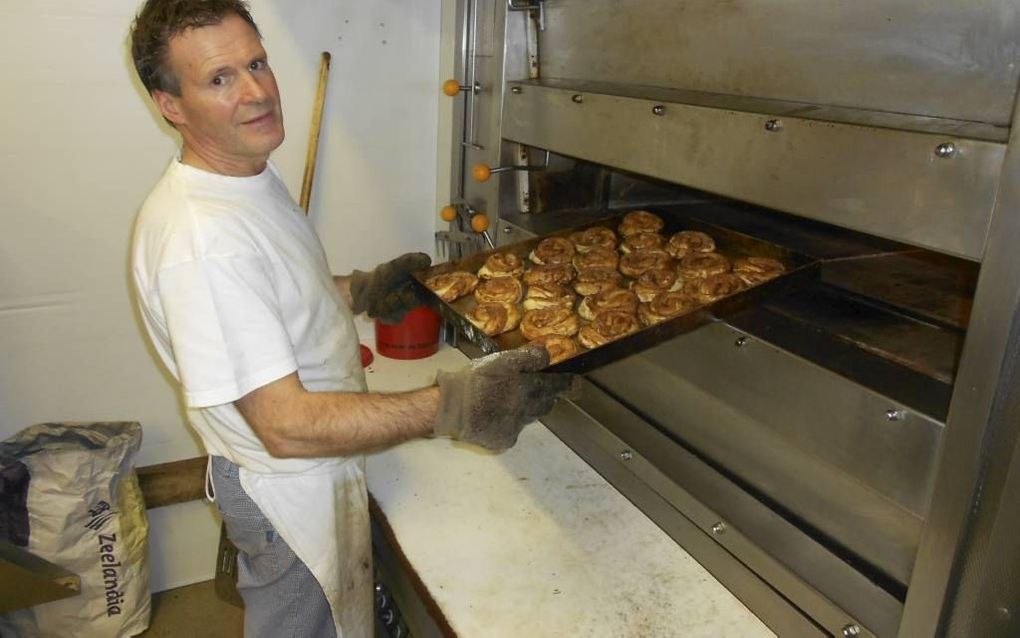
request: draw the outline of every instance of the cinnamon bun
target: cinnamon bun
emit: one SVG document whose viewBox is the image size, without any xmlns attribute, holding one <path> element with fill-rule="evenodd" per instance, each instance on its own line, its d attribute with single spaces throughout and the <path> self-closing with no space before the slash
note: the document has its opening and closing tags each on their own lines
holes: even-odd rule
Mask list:
<svg viewBox="0 0 1020 638">
<path fill-rule="evenodd" d="M 615 250 L 599 246 L 594 246 L 586 252 L 575 255 L 573 259 L 573 266 L 579 271 L 583 269 L 596 267 L 611 268 L 615 269 L 618 265 L 619 261 L 619 255 Z"/>
<path fill-rule="evenodd" d="M 474 274 L 462 271 L 456 271 L 430 277 L 423 283 L 444 301 L 450 303 L 461 297 L 471 293 L 476 287 L 479 280 Z"/>
<path fill-rule="evenodd" d="M 682 259 L 679 266 L 679 273 L 684 279 L 699 278 L 704 278 L 709 276 L 728 272 L 730 269 L 730 261 L 725 257 L 717 253 L 691 253 Z"/>
<path fill-rule="evenodd" d="M 647 270 L 659 268 L 668 268 L 672 262 L 672 258 L 664 251 L 653 251 L 633 252 L 625 255 L 620 259 L 619 268 L 622 274 L 628 277 L 637 278 Z"/>
<path fill-rule="evenodd" d="M 737 292 L 745 288 L 745 284 L 740 277 L 732 273 L 723 273 L 712 275 L 701 280 L 697 288 L 698 299 L 703 303 L 709 303 Z"/>
<path fill-rule="evenodd" d="M 640 324 L 635 314 L 617 310 L 607 310 L 597 315 L 591 323 L 581 327 L 578 333 L 580 344 L 587 348 L 595 348 L 633 333 L 640 329 Z"/>
<path fill-rule="evenodd" d="M 564 286 L 550 283 L 551 284 L 537 284 L 533 285 L 528 288 L 524 299 L 523 306 L 525 310 L 529 310 L 554 306 L 565 306 L 572 308 L 577 295 L 570 289 Z"/>
<path fill-rule="evenodd" d="M 500 302 L 511 304 L 515 304 L 521 301 L 523 290 L 522 286 L 519 280 L 513 277 L 496 277 L 496 278 L 485 280 L 478 285 L 474 292 L 475 299 L 480 303 Z"/>
<path fill-rule="evenodd" d="M 574 244 L 568 239 L 561 237 L 551 237 L 542 240 L 532 251 L 529 256 L 530 260 L 535 263 L 541 265 L 570 264 L 575 254 Z"/>
<path fill-rule="evenodd" d="M 545 335 L 554 334 L 565 336 L 572 336 L 577 333 L 580 326 L 580 321 L 577 315 L 571 308 L 562 306 L 545 308 L 526 311 L 520 324 L 521 334 L 529 341 Z"/>
<path fill-rule="evenodd" d="M 617 237 L 614 231 L 610 229 L 602 227 L 594 227 L 585 230 L 576 232 L 570 235 L 570 238 L 578 252 L 584 253 L 597 246 L 615 250 L 617 243 Z"/>
<path fill-rule="evenodd" d="M 666 251 L 675 258 L 680 259 L 692 253 L 709 253 L 715 251 L 716 245 L 712 237 L 705 233 L 697 231 L 682 231 L 672 235 L 666 245 Z"/>
<path fill-rule="evenodd" d="M 759 284 L 777 277 L 785 272 L 785 266 L 779 261 L 771 258 L 761 257 L 747 257 L 736 260 L 733 265 L 733 273 L 739 277 L 746 285 L 751 286 Z"/>
<path fill-rule="evenodd" d="M 625 237 L 634 234 L 642 232 L 651 232 L 656 233 L 662 230 L 664 223 L 662 219 L 656 215 L 647 211 L 639 210 L 625 214 L 618 228 L 618 232 Z"/>
<path fill-rule="evenodd" d="M 549 354 L 549 365 L 556 364 L 573 356 L 579 352 L 580 348 L 577 342 L 572 337 L 555 334 L 548 334 L 535 338 L 530 343 L 542 346 L 546 349 Z"/>
<path fill-rule="evenodd" d="M 497 302 L 480 304 L 465 315 L 468 321 L 488 336 L 495 336 L 515 329 L 521 323 L 521 314 L 516 305 Z"/>
<path fill-rule="evenodd" d="M 621 252 L 626 253 L 656 250 L 661 250 L 666 239 L 661 234 L 652 232 L 641 232 L 626 236 L 620 245 Z"/>
<path fill-rule="evenodd" d="M 576 292 L 581 295 L 586 296 L 592 295 L 603 291 L 619 287 L 622 277 L 618 271 L 613 268 L 589 268 L 579 271 L 573 283 L 573 287 Z"/>
<path fill-rule="evenodd" d="M 670 291 L 659 294 L 650 302 L 641 305 L 638 310 L 639 317 L 644 325 L 651 326 L 691 311 L 700 306 L 699 300 L 679 291 Z"/>
<path fill-rule="evenodd" d="M 547 284 L 552 284 L 567 285 L 574 279 L 575 271 L 572 265 L 568 264 L 551 265 L 535 266 L 526 271 L 523 276 L 523 281 L 526 285 Z"/>
<path fill-rule="evenodd" d="M 483 265 L 477 273 L 480 278 L 487 279 L 510 276 L 513 277 L 520 277 L 524 271 L 524 263 L 522 259 L 513 253 L 494 253 L 488 257 Z"/>
<path fill-rule="evenodd" d="M 662 268 L 652 268 L 644 272 L 631 284 L 631 288 L 635 293 L 641 302 L 647 303 L 660 293 L 679 289 L 683 282 L 675 269 L 667 266 Z"/>
<path fill-rule="evenodd" d="M 637 295 L 630 290 L 618 288 L 604 291 L 595 295 L 584 297 L 578 308 L 578 315 L 587 320 L 592 320 L 600 313 L 607 310 L 618 310 L 630 313 L 636 312 L 639 301 Z"/>
</svg>

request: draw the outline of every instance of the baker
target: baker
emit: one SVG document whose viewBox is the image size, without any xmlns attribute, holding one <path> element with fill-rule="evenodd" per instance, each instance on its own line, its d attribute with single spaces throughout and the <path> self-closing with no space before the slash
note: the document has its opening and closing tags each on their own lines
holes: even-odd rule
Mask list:
<svg viewBox="0 0 1020 638">
<path fill-rule="evenodd" d="M 405 254 L 370 271 L 337 278 L 331 274 L 320 241 L 268 158 L 285 137 L 277 84 L 255 23 L 242 0 L 147 0 L 136 17 L 131 34 L 132 57 L 140 79 L 162 115 L 181 135 L 182 147 L 144 203 L 137 218 L 132 247 L 132 275 L 141 316 L 156 352 L 180 385 L 190 422 L 199 434 L 210 457 L 209 483 L 231 540 L 238 546 L 238 589 L 245 602 L 245 636 L 371 636 L 373 628 L 371 552 L 363 453 L 419 437 L 447 435 L 494 450 L 511 448 L 524 424 L 546 413 L 571 383 L 570 377 L 536 372 L 548 364 L 545 349 L 532 347 L 490 356 L 454 373 L 440 373 L 435 386 L 398 394 L 367 393 L 351 314 L 398 319 L 415 303 L 408 273 L 429 265 L 426 254 Z"/>
</svg>

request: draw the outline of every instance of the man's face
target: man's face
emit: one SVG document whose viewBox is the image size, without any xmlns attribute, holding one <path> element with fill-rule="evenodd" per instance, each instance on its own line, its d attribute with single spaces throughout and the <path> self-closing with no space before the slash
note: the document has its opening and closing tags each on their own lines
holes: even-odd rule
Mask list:
<svg viewBox="0 0 1020 638">
<path fill-rule="evenodd" d="M 187 30 L 170 41 L 167 62 L 179 81 L 181 96 L 154 90 L 153 95 L 164 116 L 174 124 L 183 137 L 185 163 L 228 175 L 252 175 L 262 171 L 270 153 L 283 142 L 284 133 L 278 88 L 264 49 L 254 29 L 238 16 L 230 14 L 220 24 Z"/>
</svg>

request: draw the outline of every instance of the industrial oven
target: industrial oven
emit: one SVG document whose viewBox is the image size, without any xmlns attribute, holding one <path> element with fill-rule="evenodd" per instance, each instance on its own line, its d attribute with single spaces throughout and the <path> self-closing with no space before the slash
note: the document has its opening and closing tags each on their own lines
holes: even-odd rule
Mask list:
<svg viewBox="0 0 1020 638">
<path fill-rule="evenodd" d="M 458 0 L 458 73 L 445 89 L 456 101 L 453 184 L 455 219 L 437 234 L 440 253 L 454 257 L 567 228 L 619 211 L 642 207 L 666 217 L 713 225 L 789 248 L 818 262 L 814 275 L 727 317 L 586 374 L 583 398 L 559 406 L 545 423 L 644 511 L 781 636 L 1020 636 L 1020 453 L 1016 370 L 1020 287 L 1020 139 L 1012 133 L 1020 68 L 1020 5 L 1002 0 L 875 0 L 864 2 L 765 0 Z"/>
</svg>

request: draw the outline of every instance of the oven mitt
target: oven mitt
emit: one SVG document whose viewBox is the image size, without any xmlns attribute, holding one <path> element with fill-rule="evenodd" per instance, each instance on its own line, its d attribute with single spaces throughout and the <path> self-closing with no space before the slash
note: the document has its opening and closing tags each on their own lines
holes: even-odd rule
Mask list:
<svg viewBox="0 0 1020 638">
<path fill-rule="evenodd" d="M 421 304 L 421 300 L 415 291 L 410 274 L 424 269 L 430 266 L 431 260 L 429 256 L 423 253 L 408 253 L 380 265 L 368 272 L 356 270 L 351 275 L 350 290 L 353 303 L 352 310 L 353 314 L 367 313 L 370 318 L 378 318 L 388 324 L 398 323 L 408 311 Z"/>
<path fill-rule="evenodd" d="M 522 428 L 528 423 L 547 414 L 560 396 L 576 396 L 579 389 L 579 378 L 572 374 L 538 372 L 548 365 L 548 352 L 541 346 L 530 345 L 513 350 L 496 353 L 473 361 L 470 365 L 456 372 L 439 371 L 437 381 L 440 391 L 440 402 L 434 430 L 435 435 L 448 436 L 492 450 L 505 450 L 514 445 Z"/>
</svg>

